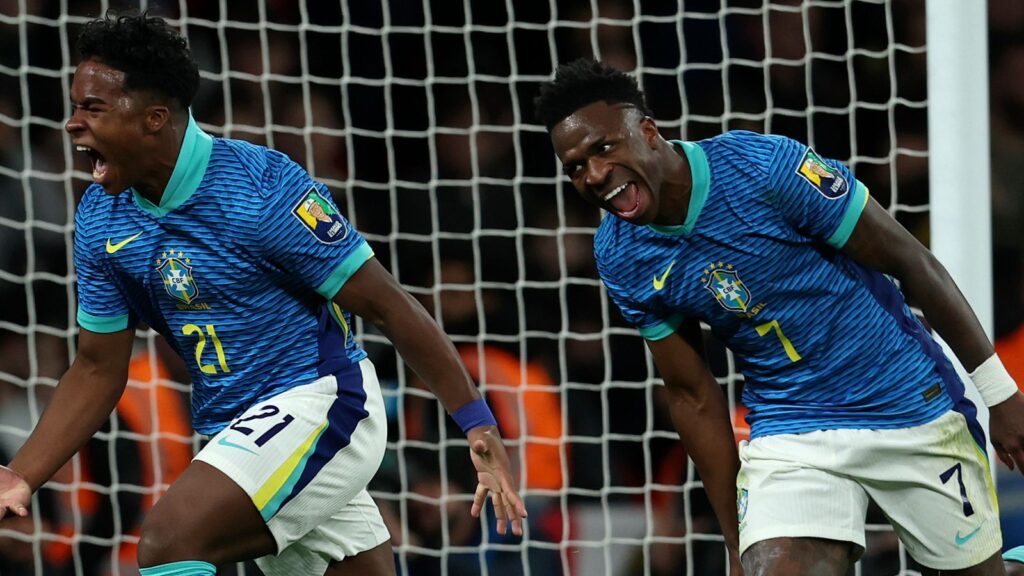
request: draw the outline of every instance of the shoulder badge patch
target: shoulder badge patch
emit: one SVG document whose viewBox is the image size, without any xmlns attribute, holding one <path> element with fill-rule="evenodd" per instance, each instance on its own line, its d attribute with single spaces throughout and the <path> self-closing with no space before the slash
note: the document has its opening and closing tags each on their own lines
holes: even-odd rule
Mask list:
<svg viewBox="0 0 1024 576">
<path fill-rule="evenodd" d="M 300 201 L 292 210 L 293 215 L 322 243 L 331 244 L 342 240 L 348 235 L 348 226 L 342 217 L 329 201 L 325 198 L 315 186 L 311 186 L 303 195 Z"/>
<path fill-rule="evenodd" d="M 837 199 L 845 195 L 849 190 L 849 184 L 841 172 L 827 165 L 809 146 L 802 159 L 796 172 L 816 190 L 825 197 L 831 199 Z"/>
</svg>

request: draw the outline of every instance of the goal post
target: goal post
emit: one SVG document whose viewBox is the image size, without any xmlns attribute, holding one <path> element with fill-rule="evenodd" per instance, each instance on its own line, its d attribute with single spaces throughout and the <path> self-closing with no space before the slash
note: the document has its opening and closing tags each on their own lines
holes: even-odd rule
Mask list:
<svg viewBox="0 0 1024 576">
<path fill-rule="evenodd" d="M 593 266 L 592 239 L 601 216 L 577 196 L 557 165 L 546 130 L 533 119 L 532 99 L 559 63 L 593 55 L 637 76 L 664 137 L 697 140 L 737 128 L 790 136 L 849 164 L 879 202 L 939 255 L 989 331 L 992 321 L 985 2 L 955 0 L 554 0 L 547 2 L 472 0 L 237 2 L 83 0 L 0 4 L 0 255 L 0 458 L 8 459 L 30 432 L 75 350 L 75 278 L 71 263 L 74 206 L 91 178 L 63 132 L 75 59 L 74 36 L 83 23 L 116 5 L 148 9 L 184 33 L 199 64 L 201 81 L 193 112 L 204 131 L 267 145 L 286 153 L 329 187 L 339 206 L 397 278 L 442 324 L 497 416 L 531 513 L 523 540 L 496 535 L 493 516 L 480 521 L 468 517 L 474 479 L 463 434 L 383 337 L 359 321 L 356 332 L 379 372 L 389 420 L 388 450 L 371 490 L 391 528 L 399 572 L 411 576 L 427 573 L 549 576 L 716 575 L 726 572 L 725 546 L 700 481 L 669 420 L 665 388 L 641 339 L 606 296 Z M 204 442 L 187 427 L 187 380 L 152 330 L 139 332 L 127 399 L 93 444 L 41 490 L 28 521 L 0 526 L 0 574 L 131 574 L 140 517 Z M 881 513 L 868 518 L 868 550 L 856 574 L 910 574 L 914 568 Z M 732 355 L 709 337 L 709 362 L 733 409 L 738 438 L 743 435 L 742 376 Z M 250 563 L 236 567 L 237 574 L 256 574 Z"/>
<path fill-rule="evenodd" d="M 994 337 L 993 316 L 991 184 L 987 3 L 927 0 L 929 115 L 929 153 L 931 249 L 947 269 L 972 307 L 990 338 Z M 984 429 L 988 431 L 988 410 L 946 344 L 942 343 L 967 382 L 967 394 L 979 408 L 978 418 Z M 994 471 L 997 460 L 990 444 L 988 456 Z"/>
</svg>

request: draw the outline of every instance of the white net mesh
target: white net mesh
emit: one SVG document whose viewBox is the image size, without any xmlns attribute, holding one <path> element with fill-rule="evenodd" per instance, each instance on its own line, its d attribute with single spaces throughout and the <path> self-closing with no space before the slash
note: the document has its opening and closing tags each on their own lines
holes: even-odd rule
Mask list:
<svg viewBox="0 0 1024 576">
<path fill-rule="evenodd" d="M 326 184 L 385 265 L 441 320 L 488 397 L 518 464 L 532 518 L 521 543 L 468 516 L 473 479 L 462 435 L 379 335 L 362 333 L 381 376 L 391 419 L 389 453 L 371 488 L 391 525 L 400 571 L 406 574 L 610 574 L 725 574 L 724 546 L 700 483 L 670 427 L 663 391 L 641 341 L 604 297 L 594 269 L 590 244 L 599 216 L 577 198 L 560 175 L 546 132 L 532 120 L 532 98 L 558 62 L 591 55 L 639 75 L 664 136 L 697 139 L 739 128 L 789 135 L 849 164 L 900 221 L 926 240 L 927 184 L 924 1 L 858 0 L 751 0 L 495 2 L 491 0 L 358 2 L 144 2 L 138 6 L 167 17 L 188 36 L 203 77 L 193 112 L 204 129 L 216 135 L 246 139 L 283 150 Z M 73 208 L 89 179 L 62 132 L 74 64 L 73 36 L 84 21 L 124 2 L 0 2 L 0 302 L 0 451 L 5 462 L 23 441 L 74 352 L 74 279 L 70 268 Z M 200 444 L 187 426 L 184 377 L 153 334 L 141 334 L 129 393 L 105 431 L 37 496 L 30 519 L 0 528 L 0 571 L 4 574 L 133 574 L 139 518 Z M 857 574 L 907 574 L 913 567 L 880 514 L 872 513 L 867 553 Z M 730 354 L 711 341 L 711 364 L 734 406 L 743 383 Z"/>
</svg>

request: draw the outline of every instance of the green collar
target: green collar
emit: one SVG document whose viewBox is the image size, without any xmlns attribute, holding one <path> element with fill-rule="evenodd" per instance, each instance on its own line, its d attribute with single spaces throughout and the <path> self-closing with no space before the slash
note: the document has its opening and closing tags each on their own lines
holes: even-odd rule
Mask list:
<svg viewBox="0 0 1024 576">
<path fill-rule="evenodd" d="M 189 120 L 174 169 L 161 198 L 159 207 L 143 197 L 137 191 L 131 189 L 137 206 L 144 211 L 156 217 L 161 217 L 174 210 L 191 197 L 198 187 L 206 171 L 211 155 L 213 144 L 213 138 L 201 130 L 189 112 Z"/>
<path fill-rule="evenodd" d="M 695 143 L 676 140 L 670 140 L 671 144 L 681 146 L 685 154 L 690 167 L 692 182 L 691 193 L 686 218 L 684 224 L 664 226 L 649 223 L 649 228 L 662 234 L 673 235 L 689 235 L 695 226 L 698 217 L 707 199 L 710 187 L 709 166 L 706 156 L 702 148 Z"/>
</svg>

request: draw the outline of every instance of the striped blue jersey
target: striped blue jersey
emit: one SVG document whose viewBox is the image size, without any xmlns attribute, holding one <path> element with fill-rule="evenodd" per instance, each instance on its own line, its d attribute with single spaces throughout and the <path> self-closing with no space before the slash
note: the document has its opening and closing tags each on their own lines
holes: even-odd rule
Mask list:
<svg viewBox="0 0 1024 576">
<path fill-rule="evenodd" d="M 868 200 L 868 189 L 841 163 L 818 156 L 811 148 L 790 139 L 737 131 L 694 143 L 678 142 L 691 167 L 693 186 L 686 221 L 678 226 L 637 226 L 614 217 L 604 217 L 594 240 L 599 275 L 626 319 L 648 340 L 669 336 L 685 319 L 700 319 L 733 351 L 746 381 L 742 400 L 750 409 L 751 437 L 837 428 L 899 428 L 920 425 L 939 416 L 963 398 L 963 385 L 948 359 L 905 303 L 902 293 L 886 275 L 858 264 L 841 252 Z"/>
<path fill-rule="evenodd" d="M 340 288 L 373 255 L 369 246 L 338 211 L 329 191 L 283 154 L 238 140 L 213 138 L 202 132 L 190 117 L 178 160 L 158 207 L 130 189 L 114 197 L 97 185 L 89 186 L 77 210 L 74 259 L 78 277 L 78 324 L 93 332 L 108 333 L 147 324 L 163 335 L 189 366 L 192 383 L 192 413 L 194 429 L 205 434 L 215 433 L 255 402 L 328 374 L 352 374 L 350 386 L 361 387 L 357 363 L 366 356 L 351 334 L 351 315 L 330 301 Z M 347 385 L 339 375 L 339 388 Z"/>
</svg>

